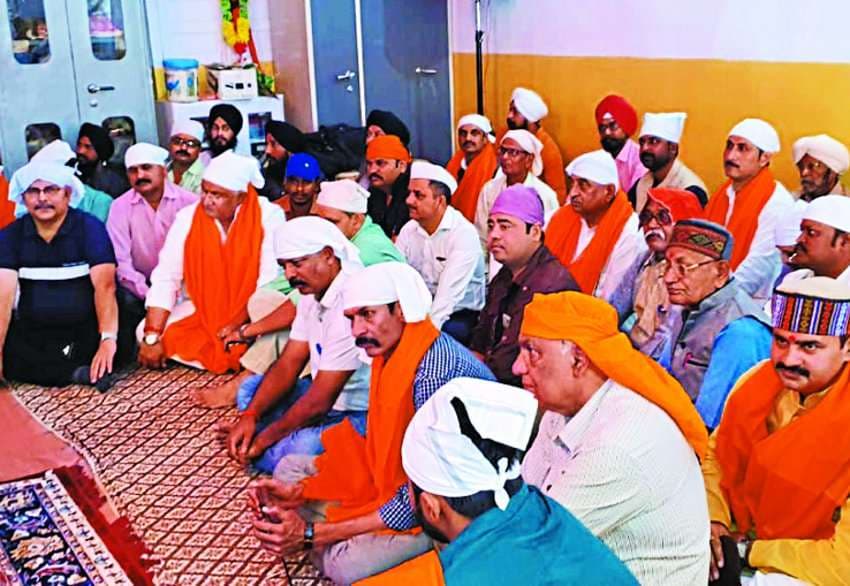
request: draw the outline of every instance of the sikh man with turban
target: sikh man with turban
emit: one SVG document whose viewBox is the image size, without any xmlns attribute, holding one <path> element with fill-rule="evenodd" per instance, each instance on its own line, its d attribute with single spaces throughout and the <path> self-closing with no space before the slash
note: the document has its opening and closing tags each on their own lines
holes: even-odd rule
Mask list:
<svg viewBox="0 0 850 586">
<path fill-rule="evenodd" d="M 452 205 L 462 213 L 469 221 L 474 222 L 479 195 L 484 184 L 492 179 L 498 168 L 498 159 L 493 143 L 495 139 L 490 121 L 485 117 L 478 114 L 469 114 L 460 118 L 457 128 L 458 149 L 445 167 L 454 176 L 458 183 L 458 188 L 455 193 Z"/>
<path fill-rule="evenodd" d="M 702 180 L 682 162 L 679 156 L 679 147 L 687 114 L 680 112 L 670 113 L 645 113 L 639 136 L 640 157 L 641 163 L 649 170 L 632 187 L 628 192 L 629 198 L 636 211 L 641 212 L 646 204 L 647 192 L 650 188 L 666 188 L 690 191 L 697 197 L 701 207 L 707 203 L 706 187 Z"/>
<path fill-rule="evenodd" d="M 797 140 L 792 147 L 792 155 L 800 175 L 801 188 L 791 193 L 796 198 L 808 202 L 828 194 L 845 195 L 850 194 L 840 181 L 841 177 L 850 167 L 850 154 L 846 146 L 837 140 L 825 134 L 803 137 Z"/>
<path fill-rule="evenodd" d="M 431 296 L 420 275 L 408 264 L 391 262 L 372 265 L 349 278 L 343 291 L 344 311 L 356 342 L 372 360 L 368 418 L 365 437 L 348 422 L 331 428 L 321 436 L 325 452 L 317 458 L 289 455 L 276 467 L 275 478 L 256 481 L 251 492 L 255 513 L 260 505 L 267 519 L 254 515 L 253 532 L 264 548 L 279 557 L 310 549 L 312 562 L 334 583 L 349 584 L 387 570 L 432 548 L 432 540 L 421 532 L 409 493 L 409 482 L 402 463 L 402 437 L 414 415 L 441 386 L 458 377 L 494 380 L 489 370 L 458 342 L 436 329 L 428 315 Z M 329 503 L 320 515 L 312 505 Z"/>
<path fill-rule="evenodd" d="M 584 293 L 610 299 L 628 269 L 645 249 L 645 242 L 640 231 L 638 218 L 620 187 L 615 161 L 604 151 L 598 150 L 577 157 L 565 168 L 572 181 L 568 203 L 556 212 L 547 228 L 546 246 L 570 271 Z"/>
<path fill-rule="evenodd" d="M 492 259 L 502 266 L 488 286 L 486 302 L 470 338 L 469 348 L 478 355 L 502 383 L 521 387 L 521 379 L 512 373 L 512 365 L 519 352 L 518 337 L 524 308 L 536 293 L 548 293 L 580 289 L 568 270 L 544 245 L 544 212 L 542 202 L 534 189 L 518 183 L 506 189 L 499 195 L 490 211 L 488 222 L 488 250 Z"/>
<path fill-rule="evenodd" d="M 114 198 L 119 196 L 129 188 L 126 177 L 111 168 L 108 163 L 115 151 L 115 146 L 107 130 L 100 126 L 85 121 L 80 127 L 76 146 L 77 168 L 79 176 L 83 183 Z"/>
<path fill-rule="evenodd" d="M 740 574 L 740 567 L 756 569 L 756 576 L 740 578 L 740 583 L 750 586 L 834 585 L 847 584 L 850 573 L 850 389 L 849 347 L 850 287 L 825 276 L 784 282 L 774 291 L 772 316 L 773 336 L 770 357 L 741 377 L 726 404 L 719 427 L 712 433 L 702 465 L 711 523 L 712 580 L 729 573 Z M 730 539 L 738 545 L 732 560 L 724 555 L 723 542 Z M 738 575 L 730 575 L 725 583 L 737 583 Z"/>
<path fill-rule="evenodd" d="M 304 134 L 296 127 L 286 122 L 274 120 L 270 120 L 266 123 L 265 132 L 266 144 L 262 166 L 262 170 L 266 185 L 258 193 L 274 201 L 278 199 L 284 191 L 284 183 L 288 163 L 293 153 L 302 153 L 306 145 Z"/>
<path fill-rule="evenodd" d="M 170 155 L 170 161 L 167 167 L 168 173 L 168 181 L 196 194 L 200 194 L 202 178 L 205 166 L 200 156 L 205 131 L 203 125 L 196 120 L 188 119 L 175 122 L 172 127 L 168 147 Z"/>
<path fill-rule="evenodd" d="M 624 192 L 628 192 L 647 171 L 641 161 L 639 145 L 630 138 L 638 129 L 638 116 L 634 107 L 622 96 L 611 94 L 602 99 L 597 106 L 595 112 L 595 118 L 602 148 L 615 160 L 620 186 Z"/>
<path fill-rule="evenodd" d="M 248 321 L 247 303 L 259 286 L 274 280 L 278 272 L 274 251 L 274 233 L 286 220 L 279 207 L 257 196 L 256 188 L 264 183 L 256 159 L 226 152 L 213 159 L 204 171 L 201 202 L 184 207 L 177 213 L 160 252 L 158 263 L 151 274 L 146 300 L 147 314 L 137 333 L 140 343 L 139 362 L 146 367 L 163 368 L 168 358 L 218 374 L 239 369 L 239 360 L 245 350 L 244 346 L 226 347 L 224 339 Z M 188 300 L 180 293 L 185 290 Z"/>
<path fill-rule="evenodd" d="M 793 253 L 790 259 L 798 270 L 788 274 L 785 279 L 807 278 L 813 276 L 823 276 L 833 278 L 846 285 L 850 285 L 850 197 L 843 195 L 825 195 L 819 197 L 807 205 L 802 212 L 799 233 Z"/>
<path fill-rule="evenodd" d="M 575 291 L 536 296 L 525 309 L 520 335 L 520 353 L 513 369 L 545 411 L 536 437 L 523 462 L 523 479 L 563 505 L 622 560 L 640 583 L 690 586 L 707 582 L 709 565 L 707 508 L 699 460 L 705 453 L 708 438 L 704 424 L 680 384 L 657 363 L 634 349 L 625 334 L 618 331 L 616 310 L 602 300 Z"/>
<path fill-rule="evenodd" d="M 402 120 L 397 117 L 394 113 L 387 111 L 375 109 L 369 112 L 366 121 L 366 129 L 364 141 L 364 148 L 367 148 L 370 142 L 374 139 L 380 136 L 390 135 L 398 137 L 404 147 L 408 150 L 410 141 L 410 133 L 407 127 Z M 358 183 L 366 189 L 370 189 L 370 182 L 366 167 L 366 159 L 360 167 Z"/>
<path fill-rule="evenodd" d="M 658 360 L 669 342 L 673 332 L 678 330 L 681 324 L 681 309 L 671 303 L 663 280 L 667 265 L 665 251 L 670 243 L 675 223 L 682 220 L 699 217 L 703 211 L 699 201 L 693 193 L 684 190 L 661 188 L 650 188 L 647 193 L 647 201 L 638 217 L 648 249 L 645 253 L 638 256 L 632 266 L 625 274 L 610 301 L 618 312 L 622 330 L 627 332 L 635 348 L 654 359 Z"/>
<path fill-rule="evenodd" d="M 578 584 L 634 585 L 638 583 L 623 564 L 566 509 L 535 487 L 526 485 L 520 474 L 522 457 L 531 439 L 539 403 L 526 391 L 496 383 L 460 377 L 444 385 L 414 416 L 406 432 L 402 446 L 402 464 L 410 481 L 423 531 L 445 546 L 439 552 L 435 549 L 377 576 L 358 582 L 357 586 L 393 586 L 404 584 L 423 586 L 499 584 L 545 585 Z"/>
<path fill-rule="evenodd" d="M 406 203 L 412 158 L 409 152 L 400 139 L 394 135 L 381 135 L 371 140 L 366 146 L 366 173 L 369 183 L 368 213 L 374 222 L 382 228 L 387 236 L 395 240 L 399 232 L 409 219 L 409 212 Z"/>
<path fill-rule="evenodd" d="M 222 103 L 214 105 L 210 110 L 207 123 L 207 135 L 209 139 L 209 151 L 205 151 L 201 156 L 205 165 L 209 165 L 210 160 L 229 150 L 235 150 L 237 143 L 237 136 L 242 128 L 244 123 L 243 117 L 239 109 L 230 104 Z"/>
</svg>

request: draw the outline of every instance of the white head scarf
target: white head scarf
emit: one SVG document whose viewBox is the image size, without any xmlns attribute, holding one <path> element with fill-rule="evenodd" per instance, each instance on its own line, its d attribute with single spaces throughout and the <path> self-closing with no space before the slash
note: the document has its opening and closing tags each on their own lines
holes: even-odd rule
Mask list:
<svg viewBox="0 0 850 586">
<path fill-rule="evenodd" d="M 10 181 L 9 194 L 9 199 L 17 203 L 22 202 L 23 193 L 37 180 L 42 180 L 63 187 L 71 188 L 70 206 L 75 208 L 84 194 L 84 187 L 81 181 L 76 177 L 72 168 L 56 162 L 31 162 L 18 169 L 13 175 Z"/>
<path fill-rule="evenodd" d="M 445 168 L 422 159 L 413 160 L 411 167 L 410 179 L 422 179 L 439 182 L 445 185 L 449 188 L 450 194 L 454 194 L 457 188 L 457 181 Z"/>
<path fill-rule="evenodd" d="M 342 179 L 335 181 L 325 181 L 320 184 L 320 190 L 317 199 L 317 204 L 351 213 L 366 213 L 368 208 L 368 200 L 370 192 L 354 181 L 350 179 Z"/>
<path fill-rule="evenodd" d="M 800 234 L 800 225 L 805 211 L 808 205 L 804 200 L 797 200 L 791 207 L 786 210 L 776 223 L 774 232 L 775 246 L 794 246 Z"/>
<path fill-rule="evenodd" d="M 57 139 L 49 143 L 36 152 L 30 160 L 30 163 L 56 163 L 64 165 L 71 159 L 75 159 L 77 155 L 67 142 Z"/>
<path fill-rule="evenodd" d="M 566 167 L 566 174 L 569 176 L 575 176 L 589 180 L 601 185 L 613 185 L 618 189 L 620 188 L 618 174 L 616 164 L 614 159 L 610 154 L 603 150 L 596 150 L 579 156 L 569 163 Z"/>
<path fill-rule="evenodd" d="M 452 401 L 457 398 L 464 404 L 471 425 L 481 438 L 497 442 L 521 451 L 527 449 L 539 405 L 533 395 L 521 389 L 494 382 L 469 378 L 456 378 L 444 385 L 416 412 L 407 429 L 402 446 L 402 461 L 404 469 L 411 481 L 424 491 L 444 497 L 465 497 L 484 491 L 494 491 L 496 505 L 503 511 L 507 508 L 510 498 L 505 488 L 505 482 L 520 477 L 521 469 L 519 458 L 511 463 L 504 457 L 494 466 L 463 431 Z"/>
<path fill-rule="evenodd" d="M 165 166 L 169 153 L 166 149 L 152 144 L 140 142 L 133 145 L 128 148 L 125 153 L 125 166 L 128 170 L 131 167 L 146 164 Z"/>
<path fill-rule="evenodd" d="M 229 150 L 212 159 L 203 174 L 202 179 L 223 188 L 237 192 L 242 192 L 246 191 L 249 183 L 258 189 L 264 187 L 265 181 L 260 169 L 258 162 L 255 158 L 236 154 Z"/>
<path fill-rule="evenodd" d="M 837 140 L 825 134 L 803 137 L 794 143 L 792 147 L 793 158 L 796 164 L 807 154 L 821 162 L 839 175 L 844 174 L 850 167 L 850 155 L 846 146 Z"/>
<path fill-rule="evenodd" d="M 517 87 L 512 94 L 512 100 L 517 111 L 530 122 L 537 122 L 548 115 L 548 109 L 545 103 L 539 94 L 527 88 Z"/>
<path fill-rule="evenodd" d="M 172 125 L 170 137 L 180 134 L 191 136 L 195 138 L 199 142 L 203 142 L 204 135 L 205 131 L 203 125 L 198 121 L 190 119 L 186 119 L 177 121 Z"/>
<path fill-rule="evenodd" d="M 409 264 L 397 262 L 385 262 L 369 266 L 347 280 L 343 292 L 344 308 L 347 309 L 399 302 L 406 322 L 413 323 L 425 320 L 432 304 L 432 297 L 421 275 Z"/>
<path fill-rule="evenodd" d="M 466 125 L 471 125 L 476 127 L 486 134 L 488 139 L 491 143 L 495 142 L 492 125 L 487 117 L 477 114 L 469 114 L 460 118 L 460 119 L 457 125 L 457 130 Z"/>
<path fill-rule="evenodd" d="M 673 143 L 679 143 L 682 135 L 687 114 L 683 112 L 657 113 L 650 113 L 648 112 L 644 114 L 643 124 L 639 136 L 654 136 Z"/>
<path fill-rule="evenodd" d="M 363 267 L 358 250 L 333 223 L 315 216 L 305 216 L 290 220 L 277 229 L 275 236 L 275 255 L 280 260 L 291 260 L 318 253 L 326 247 L 330 247 L 334 251 L 334 255 L 341 261 L 342 270 L 347 273 L 355 272 Z"/>
<path fill-rule="evenodd" d="M 543 147 L 542 143 L 533 134 L 528 131 L 523 129 L 517 130 L 509 130 L 501 139 L 500 146 L 507 139 L 511 139 L 518 143 L 521 149 L 526 152 L 534 155 L 534 159 L 531 171 L 534 176 L 539 176 L 543 170 L 543 164 L 541 154 Z"/>
<path fill-rule="evenodd" d="M 839 230 L 846 232 L 850 232 L 850 197 L 839 195 L 825 195 L 815 199 L 806 206 L 805 210 L 802 214 L 802 219 L 818 222 Z"/>
<path fill-rule="evenodd" d="M 752 118 L 748 118 L 735 125 L 727 136 L 738 136 L 747 140 L 763 151 L 769 153 L 776 153 L 780 151 L 780 142 L 778 134 L 774 127 L 764 120 Z"/>
</svg>

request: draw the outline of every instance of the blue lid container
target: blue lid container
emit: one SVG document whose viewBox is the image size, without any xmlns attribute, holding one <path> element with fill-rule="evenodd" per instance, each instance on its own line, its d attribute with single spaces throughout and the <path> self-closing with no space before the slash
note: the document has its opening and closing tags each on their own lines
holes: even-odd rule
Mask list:
<svg viewBox="0 0 850 586">
<path fill-rule="evenodd" d="M 195 59 L 167 59 L 162 62 L 165 69 L 184 70 L 194 69 L 199 67 L 199 61 Z"/>
</svg>

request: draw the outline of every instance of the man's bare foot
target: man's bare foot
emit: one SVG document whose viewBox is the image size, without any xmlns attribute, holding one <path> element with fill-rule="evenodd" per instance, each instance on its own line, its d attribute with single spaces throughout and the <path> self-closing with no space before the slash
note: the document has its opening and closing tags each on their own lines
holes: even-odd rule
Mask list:
<svg viewBox="0 0 850 586">
<path fill-rule="evenodd" d="M 239 386 L 250 376 L 255 374 L 247 370 L 240 373 L 227 382 L 218 386 L 191 390 L 190 396 L 197 405 L 210 408 L 221 408 L 234 406 Z"/>
</svg>

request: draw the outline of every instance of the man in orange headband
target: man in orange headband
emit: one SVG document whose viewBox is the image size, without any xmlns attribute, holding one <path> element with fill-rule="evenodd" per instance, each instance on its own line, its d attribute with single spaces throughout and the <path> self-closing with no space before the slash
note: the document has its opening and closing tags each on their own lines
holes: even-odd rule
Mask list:
<svg viewBox="0 0 850 586">
<path fill-rule="evenodd" d="M 372 220 L 382 228 L 388 237 L 395 239 L 401 228 L 409 220 L 409 213 L 405 201 L 408 195 L 409 167 L 412 159 L 409 152 L 396 135 L 383 135 L 373 138 L 368 144 L 366 150 L 366 175 L 369 181 L 370 196 L 368 202 L 368 213 Z"/>
<path fill-rule="evenodd" d="M 742 564 L 758 570 L 751 584 L 767 585 L 820 584 L 847 584 L 850 576 L 850 369 L 846 366 L 850 359 L 850 323 L 850 287 L 829 277 L 816 277 L 784 282 L 775 290 L 772 303 L 773 342 L 770 357 L 743 375 L 727 401 L 720 425 L 710 438 L 707 454 L 702 464 L 711 522 L 712 580 L 722 576 L 725 583 L 733 583 L 740 573 L 738 559 L 729 559 L 728 540 L 736 541 Z"/>
<path fill-rule="evenodd" d="M 681 386 L 654 361 L 633 349 L 627 337 L 618 331 L 616 311 L 604 301 L 575 291 L 536 296 L 525 309 L 520 334 L 520 353 L 513 370 L 545 410 L 538 434 L 523 463 L 523 478 L 563 505 L 609 546 L 642 584 L 705 584 L 708 578 L 709 554 L 705 547 L 708 514 L 698 458 L 704 454 L 708 440 L 705 427 Z"/>
</svg>

